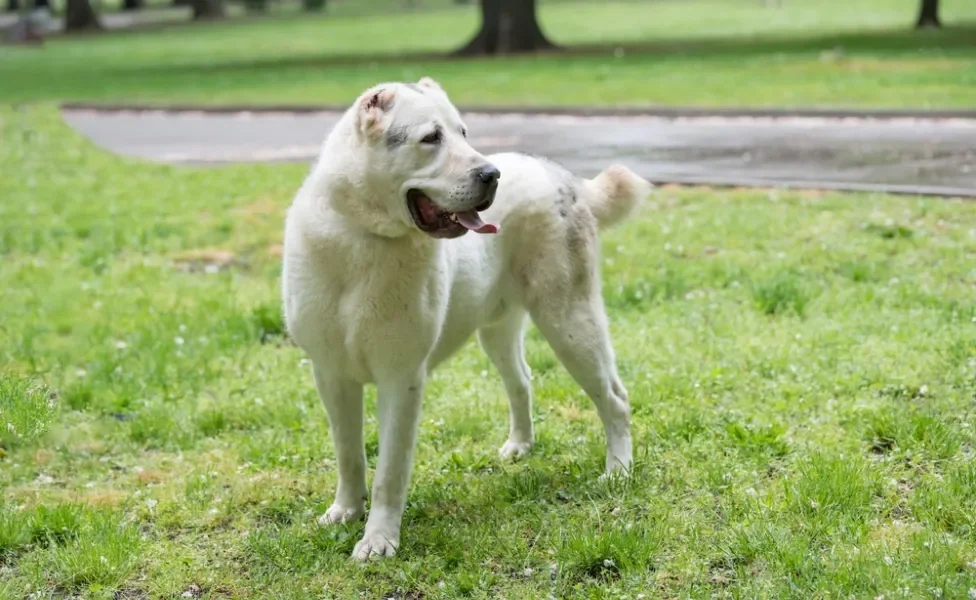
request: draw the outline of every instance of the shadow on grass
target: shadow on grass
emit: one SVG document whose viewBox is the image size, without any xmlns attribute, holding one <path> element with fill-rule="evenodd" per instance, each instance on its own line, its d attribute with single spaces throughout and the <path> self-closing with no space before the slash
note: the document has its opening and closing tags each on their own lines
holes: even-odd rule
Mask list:
<svg viewBox="0 0 976 600">
<path fill-rule="evenodd" d="M 965 53 L 969 51 L 976 53 L 976 22 L 932 31 L 917 31 L 909 29 L 898 29 L 840 33 L 805 37 L 785 37 L 773 36 L 716 38 L 712 37 L 690 38 L 639 44 L 630 43 L 569 46 L 529 55 L 505 56 L 459 57 L 451 54 L 452 48 L 442 52 L 388 53 L 372 54 L 364 53 L 272 56 L 190 64 L 183 63 L 119 68 L 116 72 L 162 73 L 175 72 L 183 75 L 195 73 L 275 71 L 281 69 L 368 65 L 379 63 L 386 65 L 445 62 L 579 58 L 583 59 L 613 56 L 622 50 L 625 55 L 652 56 L 692 60 L 711 59 L 733 61 L 764 55 L 799 55 L 840 49 L 844 53 L 876 54 L 880 56 L 924 50 L 945 50 Z"/>
</svg>

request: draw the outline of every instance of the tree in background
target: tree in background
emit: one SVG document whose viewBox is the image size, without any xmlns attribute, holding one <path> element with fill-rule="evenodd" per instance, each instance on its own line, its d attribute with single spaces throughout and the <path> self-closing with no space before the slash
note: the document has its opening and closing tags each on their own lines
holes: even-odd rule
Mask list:
<svg viewBox="0 0 976 600">
<path fill-rule="evenodd" d="M 326 6 L 327 0 L 303 0 L 302 3 L 304 10 L 311 12 L 320 12 L 324 10 Z"/>
<path fill-rule="evenodd" d="M 225 6 L 223 0 L 192 0 L 191 4 L 193 11 L 193 20 L 223 19 L 226 15 Z"/>
<path fill-rule="evenodd" d="M 65 31 L 74 31 L 97 30 L 101 27 L 96 14 L 88 0 L 67 0 L 65 16 Z"/>
<path fill-rule="evenodd" d="M 19 0 L 8 0 L 7 7 L 8 12 L 18 12 L 20 8 L 20 4 Z"/>
<path fill-rule="evenodd" d="M 939 0 L 921 0 L 921 5 L 917 22 L 915 27 L 920 28 L 933 27 L 937 28 L 941 27 L 941 22 L 939 16 Z"/>
<path fill-rule="evenodd" d="M 143 0 L 123 0 L 123 10 L 129 11 L 141 9 L 143 6 Z"/>
<path fill-rule="evenodd" d="M 482 24 L 480 31 L 467 45 L 456 52 L 461 55 L 504 54 L 536 51 L 555 47 L 545 36 L 538 23 L 536 9 L 536 0 L 481 0 Z"/>
</svg>

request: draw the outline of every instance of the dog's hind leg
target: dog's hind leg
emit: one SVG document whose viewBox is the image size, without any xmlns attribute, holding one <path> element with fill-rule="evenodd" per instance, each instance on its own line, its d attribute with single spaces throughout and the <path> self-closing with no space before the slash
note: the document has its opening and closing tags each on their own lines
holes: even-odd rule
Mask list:
<svg viewBox="0 0 976 600">
<path fill-rule="evenodd" d="M 487 355 L 502 377 L 509 402 L 510 429 L 508 439 L 499 450 L 500 458 L 518 460 L 530 450 L 533 442 L 533 429 L 531 409 L 531 374 L 524 357 L 524 346 L 523 342 L 526 314 L 521 310 L 512 310 L 499 321 L 478 331 L 479 342 Z"/>
<path fill-rule="evenodd" d="M 588 300 L 574 302 L 557 310 L 541 309 L 533 312 L 533 320 L 553 349 L 562 363 L 595 404 L 607 437 L 606 468 L 608 472 L 630 469 L 632 461 L 632 443 L 630 431 L 630 409 L 628 395 L 617 374 L 614 355 L 602 305 Z"/>
<path fill-rule="evenodd" d="M 319 519 L 319 524 L 328 525 L 356 521 L 364 517 L 367 497 L 366 476 L 366 464 L 363 433 L 363 409 L 362 386 L 357 383 L 337 380 L 320 366 L 314 366 L 313 371 L 316 387 L 328 414 L 331 435 L 334 443 L 338 469 L 338 483 L 334 503 Z"/>
</svg>

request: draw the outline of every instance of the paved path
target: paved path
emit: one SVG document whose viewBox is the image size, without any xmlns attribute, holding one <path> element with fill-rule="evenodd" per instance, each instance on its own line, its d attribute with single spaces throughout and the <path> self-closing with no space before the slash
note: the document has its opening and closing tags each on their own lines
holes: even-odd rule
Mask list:
<svg viewBox="0 0 976 600">
<path fill-rule="evenodd" d="M 976 197 L 976 119 L 884 119 L 801 117 L 751 118 L 705 117 L 682 118 L 496 114 L 466 114 L 473 145 L 485 153 L 512 149 L 547 155 L 582 175 L 590 177 L 612 162 L 622 162 L 652 181 L 664 182 L 829 188 Z M 105 112 L 73 109 L 64 111 L 65 120 L 99 145 L 118 153 L 171 163 L 202 164 L 261 161 L 310 161 L 339 114 L 332 112 L 297 113 Z"/>
</svg>

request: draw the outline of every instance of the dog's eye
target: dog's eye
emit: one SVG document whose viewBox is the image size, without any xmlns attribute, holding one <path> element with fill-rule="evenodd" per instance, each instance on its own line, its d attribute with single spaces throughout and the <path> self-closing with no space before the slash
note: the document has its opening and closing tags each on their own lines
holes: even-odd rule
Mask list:
<svg viewBox="0 0 976 600">
<path fill-rule="evenodd" d="M 439 144 L 441 140 L 441 134 L 440 130 L 436 130 L 422 138 L 421 142 L 425 144 Z"/>
</svg>

